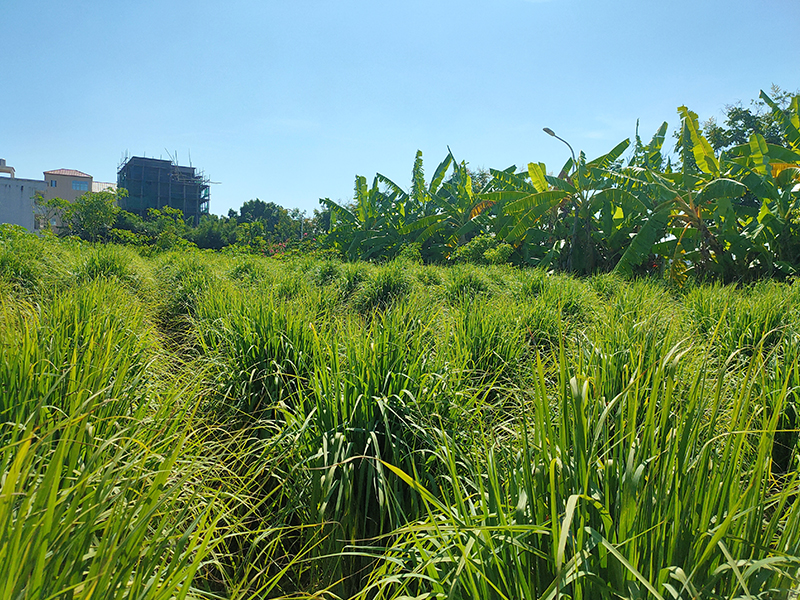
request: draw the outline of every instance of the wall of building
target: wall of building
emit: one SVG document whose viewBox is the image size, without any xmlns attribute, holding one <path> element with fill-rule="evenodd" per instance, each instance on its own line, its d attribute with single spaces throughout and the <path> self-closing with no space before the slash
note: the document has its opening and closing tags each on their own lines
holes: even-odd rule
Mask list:
<svg viewBox="0 0 800 600">
<path fill-rule="evenodd" d="M 60 198 L 72 202 L 85 193 L 93 191 L 93 178 L 89 176 L 63 175 L 50 172 L 44 172 L 44 177 L 46 188 L 44 194 L 45 199 Z M 79 184 L 75 187 L 73 183 Z"/>
<path fill-rule="evenodd" d="M 37 192 L 44 194 L 46 183 L 43 181 L 14 178 L 0 177 L 0 223 L 9 223 L 20 225 L 30 231 L 34 231 L 34 199 Z"/>
<path fill-rule="evenodd" d="M 91 191 L 95 193 L 106 191 L 113 192 L 117 191 L 117 187 L 116 183 L 104 182 L 93 181 L 91 187 Z"/>
</svg>

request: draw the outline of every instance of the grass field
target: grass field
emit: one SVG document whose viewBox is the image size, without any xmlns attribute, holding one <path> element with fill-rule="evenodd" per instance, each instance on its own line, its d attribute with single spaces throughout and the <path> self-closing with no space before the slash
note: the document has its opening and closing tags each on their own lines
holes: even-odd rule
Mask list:
<svg viewBox="0 0 800 600">
<path fill-rule="evenodd" d="M 142 256 L 130 248 L 8 234 L 0 242 L 0 436 L 0 598 L 265 598 L 269 597 L 410 598 L 791 598 L 800 585 L 800 468 L 797 412 L 800 400 L 800 283 L 762 283 L 746 287 L 695 284 L 677 292 L 654 280 L 626 281 L 612 274 L 580 279 L 509 267 L 425 266 L 399 261 L 379 265 L 307 258 L 284 261 L 255 256 L 191 251 Z"/>
</svg>

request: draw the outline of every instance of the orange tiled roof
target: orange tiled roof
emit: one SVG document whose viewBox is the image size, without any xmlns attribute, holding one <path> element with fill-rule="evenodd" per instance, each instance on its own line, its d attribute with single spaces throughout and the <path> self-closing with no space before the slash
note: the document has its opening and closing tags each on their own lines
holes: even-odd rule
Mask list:
<svg viewBox="0 0 800 600">
<path fill-rule="evenodd" d="M 76 170 L 68 169 L 60 169 L 56 170 L 46 171 L 43 173 L 46 175 L 59 175 L 75 177 L 82 177 L 91 178 L 92 176 L 82 172 Z"/>
</svg>

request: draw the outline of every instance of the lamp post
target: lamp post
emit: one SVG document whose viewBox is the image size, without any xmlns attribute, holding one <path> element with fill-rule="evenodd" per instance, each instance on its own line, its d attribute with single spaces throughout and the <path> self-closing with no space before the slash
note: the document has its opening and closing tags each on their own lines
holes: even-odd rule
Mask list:
<svg viewBox="0 0 800 600">
<path fill-rule="evenodd" d="M 567 145 L 572 155 L 573 163 L 573 169 L 577 169 L 577 162 L 574 151 L 570 144 L 566 140 L 555 134 L 553 130 L 547 127 L 543 127 L 543 131 L 549 135 L 561 141 Z"/>
<path fill-rule="evenodd" d="M 574 261 L 579 241 L 579 224 L 581 220 L 581 213 L 585 208 L 589 204 L 587 194 L 580 184 L 580 175 L 575 183 L 577 190 L 572 199 L 572 207 L 574 212 L 571 239 L 566 264 L 566 271 L 574 271 Z M 578 171 L 578 165 L 573 148 L 566 140 L 556 135 L 552 129 L 546 127 L 542 130 L 549 135 L 561 141 L 569 147 L 572 156 L 573 164 L 573 171 Z M 593 265 L 593 250 L 591 238 L 587 231 L 587 240 L 590 252 L 590 265 Z"/>
</svg>

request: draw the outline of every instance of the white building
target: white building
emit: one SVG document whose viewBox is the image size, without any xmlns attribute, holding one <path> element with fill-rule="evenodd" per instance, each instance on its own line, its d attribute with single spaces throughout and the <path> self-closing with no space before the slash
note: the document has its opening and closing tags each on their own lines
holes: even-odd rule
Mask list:
<svg viewBox="0 0 800 600">
<path fill-rule="evenodd" d="M 16 178 L 14 168 L 6 165 L 5 159 L 0 159 L 0 223 L 9 223 L 19 225 L 30 231 L 34 231 L 34 202 L 37 194 L 44 196 L 46 189 L 46 182 L 42 180 L 35 180 Z"/>
<path fill-rule="evenodd" d="M 35 199 L 37 195 L 46 200 L 59 198 L 72 202 L 87 192 L 116 191 L 116 184 L 94 181 L 91 175 L 73 169 L 62 169 L 45 171 L 43 180 L 20 179 L 15 177 L 15 169 L 7 165 L 5 159 L 0 159 L 0 223 L 11 223 L 23 226 L 32 232 L 42 224 L 37 222 L 37 214 L 40 221 L 46 217 L 41 208 L 36 208 Z M 58 220 L 54 216 L 50 221 L 51 226 L 58 226 Z"/>
</svg>

